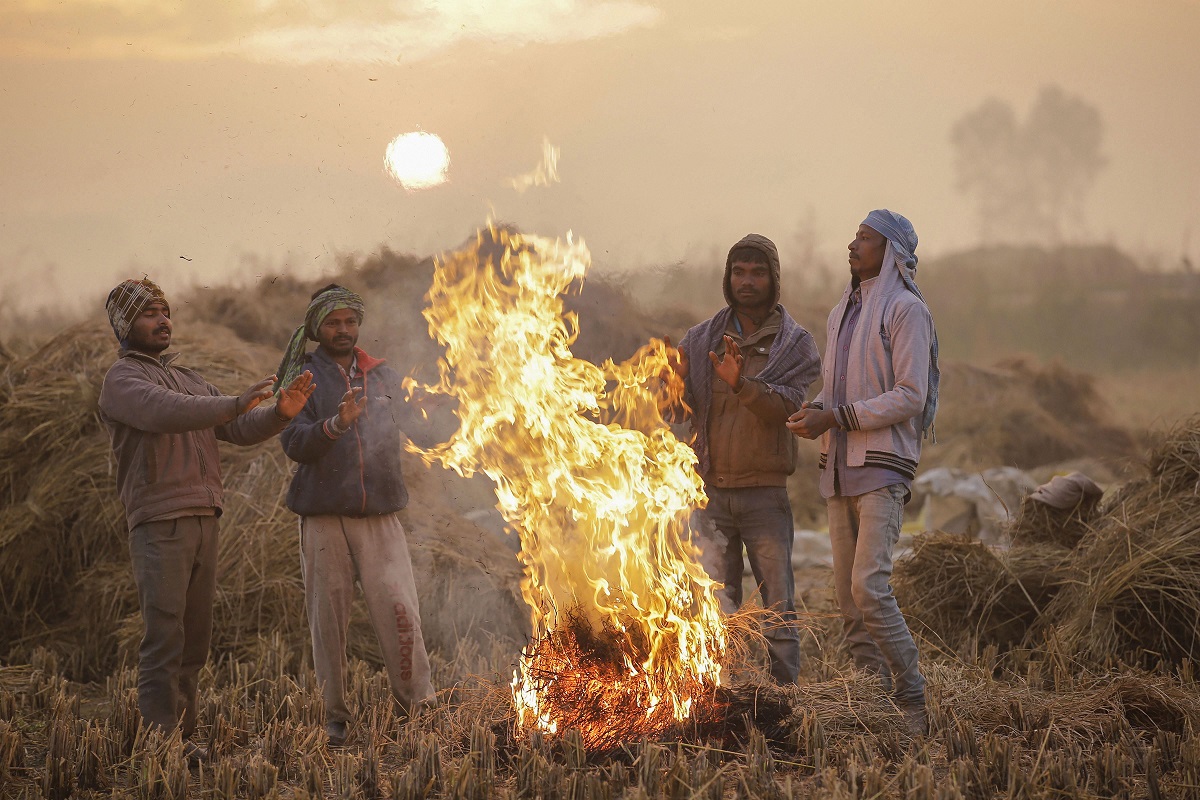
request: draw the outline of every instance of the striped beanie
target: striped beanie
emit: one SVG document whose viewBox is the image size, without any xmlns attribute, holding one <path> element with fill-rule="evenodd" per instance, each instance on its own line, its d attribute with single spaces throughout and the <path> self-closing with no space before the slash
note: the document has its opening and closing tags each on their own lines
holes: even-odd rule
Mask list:
<svg viewBox="0 0 1200 800">
<path fill-rule="evenodd" d="M 166 307 L 166 314 L 170 317 L 170 307 L 161 288 L 147 278 L 139 280 L 124 280 L 109 293 L 105 306 L 109 321 L 118 340 L 122 342 L 126 339 L 136 318 L 153 302 L 162 302 Z"/>
</svg>

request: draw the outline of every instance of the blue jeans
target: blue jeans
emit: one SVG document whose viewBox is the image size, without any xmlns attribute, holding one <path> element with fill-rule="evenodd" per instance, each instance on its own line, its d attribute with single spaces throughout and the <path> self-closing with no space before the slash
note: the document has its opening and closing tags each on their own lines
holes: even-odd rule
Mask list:
<svg viewBox="0 0 1200 800">
<path fill-rule="evenodd" d="M 765 625 L 763 633 L 767 643 L 772 678 L 781 683 L 794 683 L 799 672 L 800 646 L 794 606 L 794 577 L 791 565 L 794 525 L 786 487 L 757 487 L 722 489 L 709 486 L 705 488 L 709 499 L 708 507 L 700 512 L 702 521 L 701 532 L 705 566 L 711 578 L 724 584 L 718 593 L 724 611 L 731 612 L 742 605 L 743 544 L 765 608 L 771 608 L 781 616 L 782 624 Z"/>
<path fill-rule="evenodd" d="M 834 496 L 827 499 L 828 517 L 833 559 L 835 593 L 844 621 L 845 634 L 853 660 L 858 666 L 881 676 L 885 685 L 893 688 L 897 702 L 906 705 L 924 703 L 925 681 L 919 670 L 916 646 L 889 584 L 893 569 L 892 554 L 901 529 L 906 487 L 898 483 L 853 497 Z"/>
</svg>

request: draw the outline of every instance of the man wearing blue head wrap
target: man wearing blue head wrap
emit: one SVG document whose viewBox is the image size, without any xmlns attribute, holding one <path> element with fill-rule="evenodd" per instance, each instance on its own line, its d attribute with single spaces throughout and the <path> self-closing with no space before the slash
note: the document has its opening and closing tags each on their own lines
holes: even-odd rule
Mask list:
<svg viewBox="0 0 1200 800">
<path fill-rule="evenodd" d="M 837 596 L 851 653 L 857 665 L 877 674 L 890 686 L 912 732 L 926 734 L 925 681 L 919 670 L 917 649 L 891 589 L 892 551 L 900 533 L 903 511 L 919 459 L 923 435 L 932 432 L 938 390 L 937 343 L 931 314 L 915 282 L 917 236 L 910 222 L 902 216 L 885 209 L 873 211 L 863 222 L 848 247 L 851 278 L 840 302 L 829 314 L 821 396 L 791 416 L 786 426 L 799 436 L 821 440 L 821 491 L 827 502 Z"/>
</svg>

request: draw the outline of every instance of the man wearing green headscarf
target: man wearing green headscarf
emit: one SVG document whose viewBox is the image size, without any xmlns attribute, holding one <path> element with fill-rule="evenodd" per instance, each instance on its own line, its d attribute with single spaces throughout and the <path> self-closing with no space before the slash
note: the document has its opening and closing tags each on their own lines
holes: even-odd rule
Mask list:
<svg viewBox="0 0 1200 800">
<path fill-rule="evenodd" d="M 423 638 L 415 582 L 404 529 L 398 514 L 409 502 L 401 467 L 401 431 L 396 419 L 405 417 L 400 375 L 381 359 L 371 357 L 356 345 L 364 311 L 361 297 L 335 283 L 313 294 L 303 325 L 296 331 L 279 371 L 284 377 L 305 370 L 313 372 L 318 388 L 311 401 L 280 437 L 285 453 L 298 465 L 286 498 L 287 507 L 300 516 L 300 535 L 306 604 L 313 644 L 314 668 L 325 702 L 327 740 L 332 747 L 345 744 L 353 718 L 345 694 L 347 629 L 355 582 L 361 587 L 380 646 L 393 695 L 403 713 L 433 701 L 434 692 Z M 311 339 L 319 344 L 313 353 L 304 354 L 305 342 Z"/>
</svg>

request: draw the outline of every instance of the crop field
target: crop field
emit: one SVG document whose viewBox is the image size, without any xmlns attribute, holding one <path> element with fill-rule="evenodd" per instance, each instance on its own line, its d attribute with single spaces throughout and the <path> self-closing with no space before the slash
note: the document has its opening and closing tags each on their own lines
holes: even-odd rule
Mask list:
<svg viewBox="0 0 1200 800">
<path fill-rule="evenodd" d="M 938 443 L 927 463 L 975 470 L 1000 463 L 1054 475 L 1060 464 L 1094 463 L 1107 491 L 1099 504 L 1055 515 L 1026 503 L 1014 511 L 1002 548 L 952 533 L 919 533 L 892 580 L 915 634 L 929 686 L 930 733 L 914 737 L 878 680 L 851 667 L 825 568 L 810 565 L 797 573 L 804 659 L 799 685 L 782 687 L 770 682 L 754 609 L 726 620 L 728 640 L 721 685 L 697 700 L 691 718 L 660 734 L 589 748 L 586 730 L 539 731 L 519 726 L 511 686 L 531 630 L 514 538 L 496 514 L 490 486 L 404 455 L 412 503 L 404 513 L 439 703 L 408 717 L 393 704 L 366 613 L 359 607 L 351 621 L 348 694 L 356 720 L 345 748 L 328 747 L 311 664 L 294 515 L 282 503 L 291 469 L 276 442 L 221 451 L 226 489 L 212 659 L 201 675 L 198 739 L 213 758 L 189 769 L 179 739 L 140 728 L 134 670 L 140 623 L 109 445 L 95 409 L 100 383 L 116 352 L 110 330 L 96 318 L 0 348 L 0 796 L 8 798 L 670 798 L 1200 798 L 1200 454 L 1200 421 L 1175 394 L 1088 375 L 1026 356 L 982 365 L 948 362 Z M 249 300 L 234 290 L 197 295 L 177 313 L 177 348 L 214 383 L 229 393 L 274 370 L 280 342 L 303 313 L 308 288 L 282 280 Z M 363 347 L 420 376 L 437 357 L 417 323 L 429 265 L 385 253 L 340 276 L 380 297 L 364 322 Z M 662 333 L 620 290 L 596 281 L 572 301 L 582 320 L 575 352 L 597 363 Z M 820 521 L 813 475 L 803 467 L 791 486 L 798 520 Z M 1139 407 L 1135 419 L 1119 413 L 1123 397 Z"/>
</svg>

